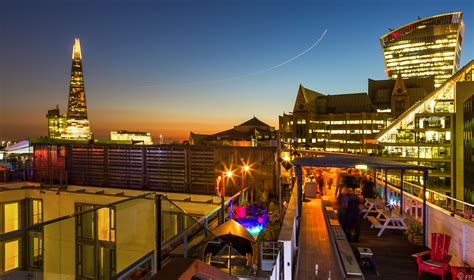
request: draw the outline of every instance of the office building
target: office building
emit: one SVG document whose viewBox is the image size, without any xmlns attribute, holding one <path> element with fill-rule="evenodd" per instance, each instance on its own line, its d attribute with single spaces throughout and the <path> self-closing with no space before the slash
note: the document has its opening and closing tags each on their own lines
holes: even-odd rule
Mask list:
<svg viewBox="0 0 474 280">
<path fill-rule="evenodd" d="M 60 112 L 59 105 L 54 109 L 48 110 L 48 112 L 46 116 L 48 120 L 48 137 L 51 139 L 61 139 L 62 135 L 65 134 L 67 126 L 67 118 L 65 114 L 61 114 Z"/>
<path fill-rule="evenodd" d="M 386 127 L 390 114 L 385 112 L 379 113 L 371 101 L 368 94 L 364 93 L 355 93 L 331 95 L 327 95 L 305 88 L 300 84 L 292 113 L 286 114 L 279 116 L 279 124 L 282 141 L 292 145 L 296 148 L 314 149 L 327 151 L 357 153 L 373 153 L 377 152 L 377 146 L 375 142 L 375 135 L 382 129 Z"/>
<path fill-rule="evenodd" d="M 430 171 L 429 188 L 448 194 L 459 199 L 463 199 L 464 193 L 464 169 L 463 159 L 464 155 L 463 130 L 465 120 L 463 116 L 463 104 L 466 99 L 472 96 L 474 89 L 474 84 L 472 77 L 474 61 L 471 61 L 443 84 L 394 120 L 389 126 L 378 134 L 376 138 L 381 147 L 381 154 L 392 159 L 415 164 L 428 166 L 436 168 Z M 406 174 L 406 179 L 421 183 L 422 178 L 416 173 Z"/>
<path fill-rule="evenodd" d="M 82 55 L 81 51 L 80 40 L 76 38 L 73 46 L 72 61 L 72 65 L 70 83 L 67 117 L 67 125 L 65 133 L 61 134 L 63 139 L 69 139 L 78 140 L 91 139 L 92 135 L 90 130 L 87 112 L 86 97 L 85 93 L 83 72 L 82 65 Z"/>
<path fill-rule="evenodd" d="M 442 83 L 451 77 L 460 68 L 460 60 L 464 31 L 464 26 L 461 12 L 453 12 L 420 19 L 393 30 L 380 37 L 380 41 L 383 53 L 386 68 L 386 72 L 389 79 L 394 79 L 400 76 L 404 78 L 434 76 L 435 87 L 439 87 Z"/>
<path fill-rule="evenodd" d="M 378 112 L 385 112 L 390 114 L 392 118 L 396 118 L 417 102 L 423 98 L 434 90 L 434 76 L 428 76 L 430 77 L 405 79 L 398 77 L 394 80 L 376 80 L 368 79 L 368 94 L 373 104 L 376 108 Z"/>
<path fill-rule="evenodd" d="M 130 141 L 135 144 L 137 144 L 152 145 L 153 143 L 151 133 L 147 132 L 129 131 L 120 130 L 122 131 L 111 131 L 111 140 L 116 141 Z"/>
</svg>

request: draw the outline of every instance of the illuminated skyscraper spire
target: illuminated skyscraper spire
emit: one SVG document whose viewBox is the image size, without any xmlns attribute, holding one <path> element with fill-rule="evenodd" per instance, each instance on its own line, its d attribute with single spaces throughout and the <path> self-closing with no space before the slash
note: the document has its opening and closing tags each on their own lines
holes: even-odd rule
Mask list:
<svg viewBox="0 0 474 280">
<path fill-rule="evenodd" d="M 67 127 L 66 132 L 63 136 L 63 138 L 74 139 L 90 139 L 91 137 L 90 129 L 87 114 L 87 110 L 82 66 L 82 56 L 79 38 L 75 38 L 72 56 L 72 65 L 70 82 L 68 106 L 67 117 Z"/>
</svg>

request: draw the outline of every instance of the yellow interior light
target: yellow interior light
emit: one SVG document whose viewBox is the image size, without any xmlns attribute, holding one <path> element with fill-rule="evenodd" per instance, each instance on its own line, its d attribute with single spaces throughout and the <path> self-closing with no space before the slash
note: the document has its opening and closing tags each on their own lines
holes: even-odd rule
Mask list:
<svg viewBox="0 0 474 280">
<path fill-rule="evenodd" d="M 355 165 L 355 168 L 358 169 L 366 170 L 368 167 L 369 166 L 362 164 L 358 164 L 360 165 Z"/>
</svg>

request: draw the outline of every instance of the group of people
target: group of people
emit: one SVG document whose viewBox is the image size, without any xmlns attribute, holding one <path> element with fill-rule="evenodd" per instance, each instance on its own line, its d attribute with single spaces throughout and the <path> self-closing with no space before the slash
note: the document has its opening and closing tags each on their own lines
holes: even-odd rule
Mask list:
<svg viewBox="0 0 474 280">
<path fill-rule="evenodd" d="M 361 209 L 363 206 L 365 198 L 374 198 L 376 193 L 375 189 L 375 185 L 371 177 L 366 174 L 357 174 L 357 171 L 350 169 L 349 168 L 345 174 L 341 174 L 343 185 L 338 184 L 336 191 L 338 207 L 338 219 L 349 241 L 357 242 L 360 240 L 361 214 Z"/>
<path fill-rule="evenodd" d="M 332 168 L 316 168 L 314 169 L 310 169 L 307 171 L 308 177 L 310 181 L 315 181 L 316 183 L 316 193 L 318 193 L 322 195 L 326 195 L 327 194 L 327 190 L 330 190 L 333 185 L 333 184 L 337 182 L 337 178 L 339 173 L 336 169 Z"/>
</svg>

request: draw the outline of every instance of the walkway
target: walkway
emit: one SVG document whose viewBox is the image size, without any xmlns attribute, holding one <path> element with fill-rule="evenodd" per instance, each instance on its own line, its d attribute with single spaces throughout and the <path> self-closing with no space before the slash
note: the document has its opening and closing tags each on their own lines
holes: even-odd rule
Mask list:
<svg viewBox="0 0 474 280">
<path fill-rule="evenodd" d="M 360 242 L 354 242 L 350 243 L 354 252 L 357 252 L 357 247 L 370 247 L 374 254 L 374 258 L 377 264 L 377 268 L 378 276 L 373 270 L 363 270 L 364 276 L 366 280 L 373 280 L 377 279 L 390 280 L 419 280 L 417 273 L 417 265 L 415 259 L 411 257 L 412 254 L 424 251 L 427 248 L 410 244 L 403 236 L 403 231 L 386 229 L 381 237 L 377 237 L 378 229 L 370 229 L 370 222 L 366 219 L 362 219 Z M 441 277 L 424 273 L 422 279 L 426 280 L 437 279 Z M 335 209 L 337 207 L 334 196 L 329 197 Z"/>
<path fill-rule="evenodd" d="M 298 265 L 297 278 L 298 279 L 328 279 L 329 270 L 331 273 L 331 280 L 338 280 L 342 278 L 338 275 L 339 269 L 335 255 L 333 246 L 328 232 L 323 214 L 321 203 L 321 199 L 313 199 L 308 202 L 303 202 L 301 227 L 300 236 L 300 249 Z M 319 264 L 319 278 L 315 274 L 315 265 Z"/>
<path fill-rule="evenodd" d="M 424 247 L 410 244 L 403 236 L 402 231 L 396 230 L 386 230 L 381 237 L 376 237 L 378 229 L 371 229 L 368 221 L 365 218 L 362 223 L 360 242 L 355 243 L 351 243 L 351 247 L 355 250 L 359 247 L 369 247 L 373 251 L 375 259 L 377 263 L 377 270 L 380 276 L 379 278 L 371 271 L 364 271 L 364 275 L 367 280 L 377 279 L 396 280 L 400 279 L 407 280 L 416 280 L 420 279 L 417 274 L 417 265 L 415 259 L 411 257 L 412 254 L 424 251 Z M 441 277 L 424 273 L 422 279 L 439 279 Z"/>
</svg>

